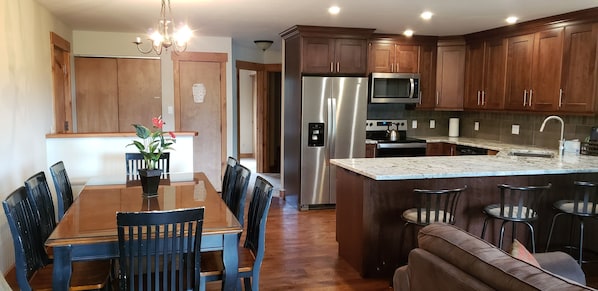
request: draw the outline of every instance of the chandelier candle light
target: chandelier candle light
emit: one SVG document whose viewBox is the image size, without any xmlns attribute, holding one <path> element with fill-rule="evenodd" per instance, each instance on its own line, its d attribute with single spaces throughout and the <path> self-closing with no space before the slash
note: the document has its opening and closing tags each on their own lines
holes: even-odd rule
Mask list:
<svg viewBox="0 0 598 291">
<path fill-rule="evenodd" d="M 149 36 L 148 40 L 152 42 L 152 46 L 145 50 L 141 48 L 142 41 L 140 37 L 137 37 L 133 43 L 137 45 L 139 52 L 146 54 L 154 52 L 159 56 L 162 52 L 163 47 L 166 50 L 172 46 L 175 52 L 183 52 L 186 50 L 188 42 L 192 36 L 192 32 L 188 25 L 181 25 L 179 28 L 175 29 L 174 24 L 174 19 L 171 11 L 170 0 L 161 0 L 161 9 L 159 21 L 155 30 L 150 30 Z"/>
</svg>

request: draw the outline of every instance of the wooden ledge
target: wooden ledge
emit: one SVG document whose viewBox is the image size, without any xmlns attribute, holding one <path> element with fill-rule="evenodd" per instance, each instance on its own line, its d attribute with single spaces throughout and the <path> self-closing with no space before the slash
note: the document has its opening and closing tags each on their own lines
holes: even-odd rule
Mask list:
<svg viewBox="0 0 598 291">
<path fill-rule="evenodd" d="M 46 134 L 46 138 L 85 138 L 108 137 L 136 137 L 135 132 L 117 132 L 113 133 L 54 133 Z M 184 131 L 178 132 L 174 132 L 177 137 L 182 136 L 198 136 L 198 132 L 194 131 Z"/>
</svg>

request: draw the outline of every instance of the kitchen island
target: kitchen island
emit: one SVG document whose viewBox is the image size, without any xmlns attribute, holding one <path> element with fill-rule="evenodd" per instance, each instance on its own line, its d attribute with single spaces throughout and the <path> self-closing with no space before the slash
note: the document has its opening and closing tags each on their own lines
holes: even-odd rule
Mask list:
<svg viewBox="0 0 598 291">
<path fill-rule="evenodd" d="M 552 188 L 539 211 L 540 219 L 535 225 L 538 250 L 542 250 L 546 240 L 553 212 L 551 205 L 553 201 L 564 198 L 575 180 L 598 181 L 598 157 L 573 155 L 553 158 L 515 156 L 502 152 L 495 156 L 469 156 L 357 159 L 335 159 L 330 162 L 336 166 L 337 200 L 336 208 L 337 218 L 337 240 L 339 244 L 339 256 L 344 259 L 364 277 L 390 277 L 397 266 L 404 264 L 409 249 L 415 247 L 414 232 L 408 231 L 405 238 L 400 236 L 404 223 L 400 217 L 404 210 L 413 206 L 413 189 L 435 189 L 468 187 L 461 197 L 456 213 L 456 226 L 480 236 L 484 217 L 482 211 L 483 207 L 498 201 L 498 184 L 531 185 L 545 185 L 551 182 Z M 499 223 L 491 223 L 485 238 L 496 245 L 498 237 Z M 566 225 L 556 225 L 555 245 L 564 242 L 567 237 L 557 233 L 565 233 Z M 585 245 L 589 246 L 598 244 L 598 235 L 587 232 Z M 518 226 L 518 236 L 523 242 L 528 233 L 524 227 Z M 510 226 L 505 233 L 505 248 L 510 246 Z M 598 227 L 595 221 L 586 223 L 586 228 Z M 405 240 L 403 251 L 398 250 L 400 240 Z"/>
</svg>

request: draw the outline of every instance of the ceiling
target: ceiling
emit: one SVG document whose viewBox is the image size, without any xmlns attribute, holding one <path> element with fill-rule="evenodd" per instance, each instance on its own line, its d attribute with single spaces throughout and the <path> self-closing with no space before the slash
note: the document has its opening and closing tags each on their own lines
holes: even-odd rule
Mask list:
<svg viewBox="0 0 598 291">
<path fill-rule="evenodd" d="M 187 22 L 194 31 L 194 37 L 209 36 L 222 36 L 231 37 L 236 45 L 253 47 L 253 40 L 260 39 L 274 40 L 274 49 L 280 48 L 281 40 L 279 33 L 294 25 L 304 25 L 375 28 L 377 33 L 390 33 L 399 34 L 408 28 L 414 30 L 416 35 L 461 35 L 507 25 L 504 18 L 512 15 L 517 16 L 521 22 L 598 6 L 598 0 L 398 0 L 205 0 L 171 0 L 172 11 L 176 22 Z M 160 0 L 36 0 L 74 30 L 121 32 L 129 32 L 143 34 L 157 22 L 160 10 Z M 426 9 L 434 13 L 433 19 L 427 21 L 422 20 L 418 15 Z M 327 7 L 334 4 L 341 8 L 340 14 L 333 16 L 328 14 Z"/>
</svg>

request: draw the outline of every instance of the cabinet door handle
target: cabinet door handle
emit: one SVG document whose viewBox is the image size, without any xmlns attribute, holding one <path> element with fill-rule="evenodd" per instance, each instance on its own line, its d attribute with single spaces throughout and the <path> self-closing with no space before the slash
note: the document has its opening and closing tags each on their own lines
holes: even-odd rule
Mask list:
<svg viewBox="0 0 598 291">
<path fill-rule="evenodd" d="M 523 107 L 526 107 L 527 95 L 527 90 L 524 90 L 523 99 Z"/>
<path fill-rule="evenodd" d="M 439 103 L 439 93 L 437 90 L 436 95 L 436 105 L 440 104 Z"/>
<path fill-rule="evenodd" d="M 480 103 L 480 92 L 478 89 L 477 94 L 477 104 L 479 107 Z"/>
<path fill-rule="evenodd" d="M 333 62 L 330 62 L 330 72 L 333 72 L 334 71 Z"/>
<path fill-rule="evenodd" d="M 336 71 L 339 72 L 340 72 L 340 64 L 341 63 L 337 62 L 336 67 Z"/>
<path fill-rule="evenodd" d="M 561 89 L 563 88 L 559 89 L 559 102 L 558 104 L 559 108 L 562 107 L 562 101 L 563 89 Z"/>
<path fill-rule="evenodd" d="M 481 105 L 484 106 L 485 106 L 485 92 L 483 89 L 481 92 L 481 98 L 482 96 L 481 101 Z"/>
<path fill-rule="evenodd" d="M 422 92 L 420 89 L 419 94 L 419 103 L 421 106 L 422 102 Z"/>
<path fill-rule="evenodd" d="M 394 63 L 392 63 L 391 66 L 391 72 L 394 72 Z"/>
<path fill-rule="evenodd" d="M 532 105 L 533 90 L 531 88 L 530 90 L 528 106 L 531 107 Z"/>
</svg>

